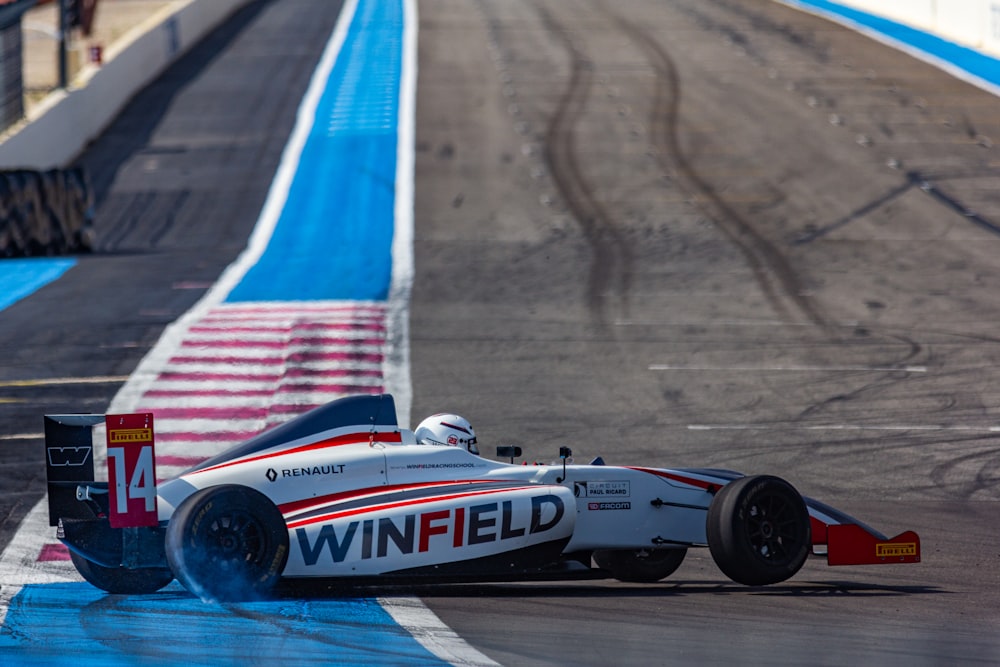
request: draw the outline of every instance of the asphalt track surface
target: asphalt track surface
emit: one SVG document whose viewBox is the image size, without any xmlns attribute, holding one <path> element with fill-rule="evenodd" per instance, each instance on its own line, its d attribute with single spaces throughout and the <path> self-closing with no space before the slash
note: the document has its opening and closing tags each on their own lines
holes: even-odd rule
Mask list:
<svg viewBox="0 0 1000 667">
<path fill-rule="evenodd" d="M 715 467 L 780 474 L 805 492 L 855 515 L 887 533 L 914 528 L 923 539 L 924 563 L 912 566 L 832 569 L 815 560 L 785 585 L 750 589 L 727 582 L 706 553 L 692 553 L 673 577 L 654 587 L 598 582 L 453 586 L 418 590 L 427 605 L 472 645 L 501 664 L 953 664 L 1000 661 L 1000 518 L 998 514 L 997 263 L 1000 204 L 995 195 L 999 100 L 917 61 L 823 20 L 762 0 L 491 2 L 437 0 L 420 4 L 415 233 L 416 278 L 411 311 L 413 417 L 451 409 L 471 419 L 485 447 L 514 441 L 542 461 L 569 444 L 580 461 L 601 454 L 610 463 Z M 42 412 L 101 411 L 165 325 L 184 312 L 246 243 L 318 54 L 336 18 L 320 0 L 257 2 L 154 84 L 82 158 L 97 186 L 104 247 L 52 284 L 3 312 L 0 418 L 0 547 L 41 494 L 44 476 L 36 434 Z M 58 378 L 97 378 L 95 383 L 55 384 Z"/>
</svg>

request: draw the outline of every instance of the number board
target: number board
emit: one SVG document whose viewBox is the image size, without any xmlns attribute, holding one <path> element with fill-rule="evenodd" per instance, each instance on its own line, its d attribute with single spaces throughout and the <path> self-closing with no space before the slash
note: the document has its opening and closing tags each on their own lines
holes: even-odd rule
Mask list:
<svg viewBox="0 0 1000 667">
<path fill-rule="evenodd" d="M 158 524 L 153 427 L 153 413 L 106 415 L 109 492 L 109 519 L 112 528 L 154 526 Z"/>
</svg>

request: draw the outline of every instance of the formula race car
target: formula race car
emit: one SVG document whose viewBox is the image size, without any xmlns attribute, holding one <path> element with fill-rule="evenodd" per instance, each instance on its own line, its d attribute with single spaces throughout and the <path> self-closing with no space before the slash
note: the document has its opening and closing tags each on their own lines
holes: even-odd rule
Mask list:
<svg viewBox="0 0 1000 667">
<path fill-rule="evenodd" d="M 465 446 L 421 444 L 415 432 L 398 427 L 394 402 L 390 395 L 361 395 L 335 400 L 265 432 L 160 484 L 155 484 L 152 415 L 51 415 L 45 417 L 50 519 L 83 579 L 111 593 L 150 593 L 176 579 L 204 600 L 252 599 L 268 595 L 279 582 L 316 577 L 358 583 L 509 580 L 606 576 L 633 582 L 655 582 L 675 572 L 689 548 L 707 546 L 721 571 L 734 581 L 751 586 L 773 584 L 793 577 L 810 554 L 824 556 L 830 565 L 919 562 L 920 540 L 912 530 L 889 539 L 841 512 L 798 493 L 788 482 L 770 475 L 749 476 L 718 469 L 674 469 L 570 463 L 567 447 L 553 465 L 515 464 L 520 448 L 498 447 L 499 462 L 476 455 L 473 437 Z M 108 482 L 95 482 L 91 427 L 106 424 Z"/>
</svg>

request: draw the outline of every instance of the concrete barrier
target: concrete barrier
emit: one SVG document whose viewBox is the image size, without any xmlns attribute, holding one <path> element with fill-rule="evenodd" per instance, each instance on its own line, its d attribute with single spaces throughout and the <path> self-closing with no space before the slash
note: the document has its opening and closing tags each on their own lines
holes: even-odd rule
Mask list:
<svg viewBox="0 0 1000 667">
<path fill-rule="evenodd" d="M 969 47 L 990 55 L 1000 55 L 1000 0 L 836 0 L 839 4 L 892 20 L 925 31 L 961 45 Z"/>
<path fill-rule="evenodd" d="M 86 146 L 103 131 L 132 97 L 204 36 L 252 0 L 189 0 L 153 17 L 106 51 L 103 65 L 87 67 L 68 90 L 53 92 L 27 119 L 8 130 L 0 139 L 0 169 L 28 169 L 45 170 L 69 165 Z"/>
</svg>

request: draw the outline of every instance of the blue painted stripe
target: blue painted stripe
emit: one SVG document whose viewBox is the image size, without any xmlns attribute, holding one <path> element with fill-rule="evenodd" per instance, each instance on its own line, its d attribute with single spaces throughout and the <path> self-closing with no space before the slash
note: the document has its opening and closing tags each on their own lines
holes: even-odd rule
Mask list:
<svg viewBox="0 0 1000 667">
<path fill-rule="evenodd" d="M 426 650 L 372 598 L 358 598 L 253 602 L 221 605 L 205 603 L 191 595 L 176 582 L 156 594 L 141 596 L 110 596 L 84 582 L 25 586 L 14 600 L 0 638 L 0 661 L 5 665 L 65 665 L 68 661 L 77 667 L 90 667 L 203 665 L 207 667 L 246 664 L 246 656 L 253 655 L 257 665 L 373 665 L 378 664 L 435 666 L 447 664 Z"/>
<path fill-rule="evenodd" d="M 946 63 L 953 65 L 977 78 L 989 83 L 1000 85 L 1000 60 L 968 47 L 963 46 L 926 32 L 882 17 L 826 0 L 783 0 L 788 4 L 811 8 L 835 17 L 841 17 L 861 27 L 874 31 L 901 43 L 912 47 Z"/>
<path fill-rule="evenodd" d="M 68 270 L 76 264 L 76 260 L 71 258 L 28 258 L 24 259 L 7 259 L 0 261 L 0 311 L 8 307 L 62 276 Z"/>
<path fill-rule="evenodd" d="M 391 277 L 394 219 L 398 113 L 402 58 L 403 9 L 401 0 L 360 2 L 319 104 L 282 212 L 264 254 L 226 298 L 230 302 L 345 299 L 386 300 Z"/>
</svg>

